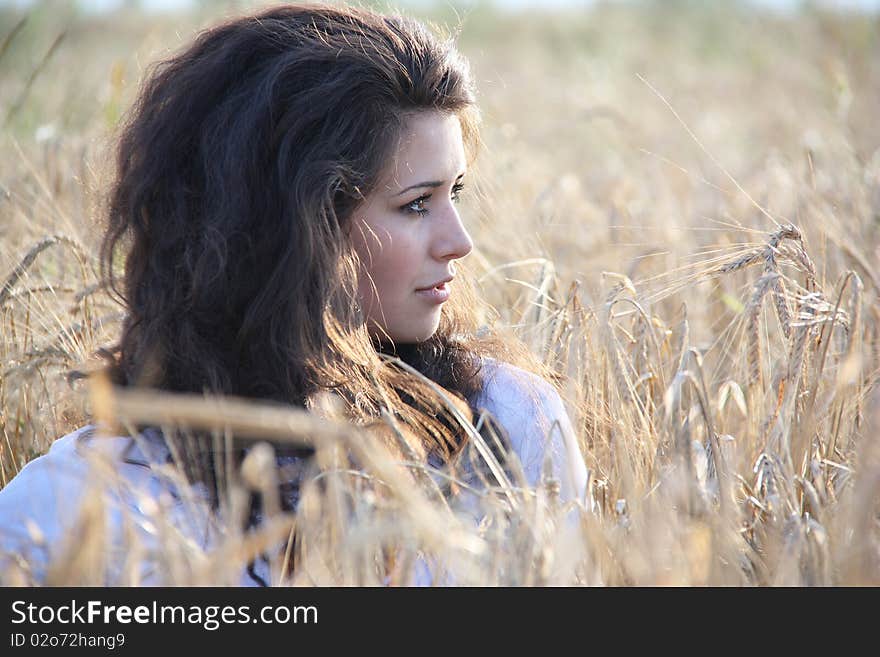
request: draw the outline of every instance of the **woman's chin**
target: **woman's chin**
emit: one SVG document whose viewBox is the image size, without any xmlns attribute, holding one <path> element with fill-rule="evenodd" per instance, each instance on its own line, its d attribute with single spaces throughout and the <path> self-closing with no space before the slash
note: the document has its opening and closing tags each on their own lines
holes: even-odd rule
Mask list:
<svg viewBox="0 0 880 657">
<path fill-rule="evenodd" d="M 396 343 L 416 343 L 423 342 L 431 338 L 437 332 L 439 325 L 439 321 L 423 325 L 411 325 L 403 327 L 399 327 L 387 332 L 387 335 L 383 335 L 382 340 L 387 340 L 388 335 Z"/>
<path fill-rule="evenodd" d="M 401 344 L 408 343 L 413 344 L 423 342 L 429 340 L 436 332 L 436 327 L 432 330 L 428 331 L 404 333 L 395 338 L 394 341 Z"/>
</svg>

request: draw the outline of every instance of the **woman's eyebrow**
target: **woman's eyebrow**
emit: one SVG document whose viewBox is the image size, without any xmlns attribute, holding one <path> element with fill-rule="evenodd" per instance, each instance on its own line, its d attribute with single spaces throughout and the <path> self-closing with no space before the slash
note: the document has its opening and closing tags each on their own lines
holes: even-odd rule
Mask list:
<svg viewBox="0 0 880 657">
<path fill-rule="evenodd" d="M 394 195 L 392 198 L 395 198 L 413 189 L 422 188 L 435 188 L 441 186 L 443 183 L 443 181 L 427 181 L 419 183 L 407 187 Z M 461 173 L 456 177 L 456 181 L 457 181 L 464 177 L 465 173 Z"/>
</svg>

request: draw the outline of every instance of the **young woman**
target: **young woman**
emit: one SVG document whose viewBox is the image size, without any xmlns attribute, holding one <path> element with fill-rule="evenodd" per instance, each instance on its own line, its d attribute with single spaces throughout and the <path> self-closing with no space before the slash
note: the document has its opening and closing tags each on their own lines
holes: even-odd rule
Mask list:
<svg viewBox="0 0 880 657">
<path fill-rule="evenodd" d="M 587 475 L 569 419 L 555 389 L 541 376 L 522 345 L 509 337 L 478 330 L 477 302 L 459 265 L 474 246 L 457 207 L 478 142 L 478 114 L 468 68 L 449 42 L 438 39 L 412 20 L 355 9 L 291 5 L 236 19 L 201 33 L 190 47 L 153 69 L 121 132 L 101 254 L 103 273 L 128 310 L 119 342 L 106 369 L 113 383 L 126 388 L 227 395 L 309 409 L 328 390 L 343 404 L 347 418 L 364 425 L 390 415 L 405 428 L 406 449 L 438 467 L 455 462 L 471 439 L 438 391 L 481 427 L 494 427 L 521 463 L 529 485 L 538 485 L 549 467 L 564 500 L 583 498 Z M 88 494 L 90 450 L 111 453 L 123 478 L 153 489 L 163 464 L 184 459 L 155 427 L 142 426 L 136 446 L 125 436 L 88 440 L 96 428 L 92 424 L 56 441 L 47 454 L 29 463 L 0 494 L 0 539 L 8 554 L 18 554 L 38 536 L 44 548 L 31 572 L 38 581 Z M 189 479 L 203 486 L 214 510 L 223 492 L 209 468 L 188 468 Z M 296 477 L 281 483 L 283 508 L 297 509 Z M 308 454 L 276 448 L 279 465 L 307 463 Z M 252 563 L 242 583 L 266 583 L 268 576 Z M 260 524 L 261 503 L 254 498 L 248 523 Z M 114 262 L 124 256 L 124 278 L 114 278 Z M 427 377 L 416 376 L 395 358 Z"/>
</svg>

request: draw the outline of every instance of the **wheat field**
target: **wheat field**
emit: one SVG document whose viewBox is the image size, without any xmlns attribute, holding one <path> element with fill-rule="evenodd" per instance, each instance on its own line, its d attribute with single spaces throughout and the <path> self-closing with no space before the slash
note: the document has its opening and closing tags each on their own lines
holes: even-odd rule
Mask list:
<svg viewBox="0 0 880 657">
<path fill-rule="evenodd" d="M 413 14 L 459 31 L 458 44 L 474 68 L 484 122 L 483 143 L 461 211 L 476 245 L 468 263 L 491 307 L 485 321 L 511 326 L 560 379 L 590 476 L 587 499 L 563 508 L 554 497 L 554 481 L 486 494 L 486 518 L 477 528 L 461 521 L 429 488 L 413 486 L 354 432 L 292 412 L 118 395 L 66 373 L 96 365 L 94 351 L 113 342 L 123 313 L 99 281 L 96 255 L 115 128 L 149 63 L 183 46 L 197 29 L 256 3 L 201 3 L 199 10 L 177 16 L 142 14 L 134 10 L 86 16 L 61 3 L 44 2 L 27 11 L 0 8 L 0 122 L 0 488 L 59 437 L 100 415 L 181 423 L 205 421 L 281 439 L 296 434 L 317 443 L 329 488 L 308 492 L 296 518 L 278 512 L 259 533 L 243 535 L 228 523 L 215 550 L 202 551 L 161 521 L 161 510 L 149 508 L 170 584 L 230 583 L 248 559 L 297 528 L 294 575 L 279 572 L 278 582 L 306 585 L 404 583 L 417 557 L 453 565 L 456 583 L 487 585 L 880 585 L 880 82 L 880 16 L 810 9 L 791 15 L 745 10 L 735 2 L 599 4 L 588 10 L 505 12 L 480 4 L 456 10 L 447 4 Z M 99 497 L 83 509 L 79 533 L 54 556 L 48 584 L 139 584 L 134 558 L 108 577 Z M 228 518 L 241 512 L 240 487 L 274 480 L 266 454 L 257 450 L 242 473 L 229 473 Z M 339 446 L 360 450 L 367 471 L 356 476 L 334 465 Z M 0 584 L 30 584 L 27 565 L 0 574 Z"/>
</svg>

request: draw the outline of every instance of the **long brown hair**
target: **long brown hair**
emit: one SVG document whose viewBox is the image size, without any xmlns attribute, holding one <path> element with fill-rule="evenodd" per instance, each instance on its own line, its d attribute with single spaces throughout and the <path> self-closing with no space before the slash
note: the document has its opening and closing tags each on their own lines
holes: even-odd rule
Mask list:
<svg viewBox="0 0 880 657">
<path fill-rule="evenodd" d="M 377 184 L 408 114 L 430 110 L 457 114 L 471 158 L 477 152 L 479 116 L 468 66 L 447 38 L 437 38 L 417 21 L 358 8 L 286 5 L 226 22 L 203 32 L 182 52 L 153 66 L 121 129 L 116 156 L 117 174 L 109 195 L 107 230 L 101 248 L 102 273 L 129 311 L 108 373 L 117 385 L 151 387 L 171 391 L 226 394 L 308 407 L 316 392 L 331 390 L 340 394 L 352 419 L 369 421 L 387 410 L 413 430 L 423 454 L 433 451 L 448 459 L 460 450 L 465 438 L 430 387 L 381 358 L 384 347 L 373 343 L 356 302 L 358 262 L 345 231 L 353 212 Z M 522 358 L 525 351 L 493 334 L 477 337 L 477 299 L 460 267 L 461 284 L 444 308 L 438 332 L 422 343 L 395 346 L 397 356 L 471 405 L 481 388 L 480 355 Z M 126 264 L 121 282 L 113 273 L 120 250 Z"/>
</svg>

